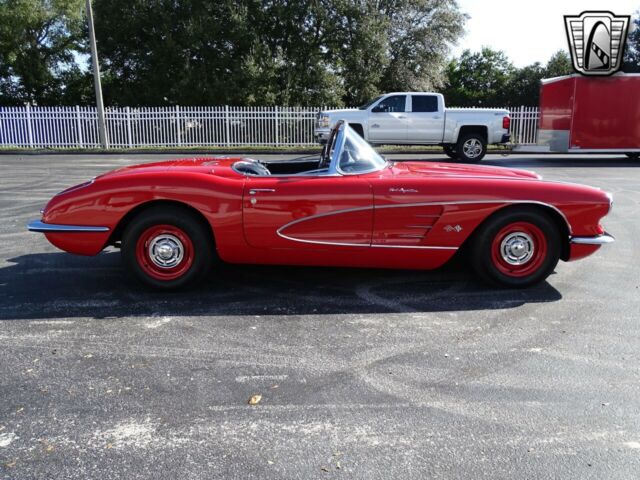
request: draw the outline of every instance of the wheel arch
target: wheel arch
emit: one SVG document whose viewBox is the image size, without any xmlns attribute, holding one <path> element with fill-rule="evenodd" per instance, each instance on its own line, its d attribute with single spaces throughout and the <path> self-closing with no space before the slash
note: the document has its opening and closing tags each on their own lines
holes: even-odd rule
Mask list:
<svg viewBox="0 0 640 480">
<path fill-rule="evenodd" d="M 521 203 L 515 203 L 506 205 L 494 211 L 480 222 L 469 237 L 462 243 L 461 250 L 466 251 L 475 237 L 489 221 L 491 219 L 498 215 L 513 211 L 532 211 L 543 214 L 549 218 L 559 230 L 561 239 L 561 249 L 560 258 L 565 261 L 569 258 L 570 252 L 570 242 L 571 230 L 569 222 L 563 213 L 555 207 L 549 204 L 540 202 L 528 202 L 524 201 Z"/>
<path fill-rule="evenodd" d="M 212 227 L 210 223 L 201 211 L 187 203 L 175 200 L 163 199 L 156 199 L 144 202 L 134 207 L 130 210 L 120 219 L 109 238 L 107 245 L 114 245 L 121 240 L 123 234 L 126 228 L 131 222 L 135 218 L 139 215 L 152 208 L 159 206 L 170 206 L 179 208 L 189 212 L 200 221 L 210 235 L 213 242 L 215 242 L 215 235 Z"/>
<path fill-rule="evenodd" d="M 489 143 L 488 142 L 488 127 L 485 125 L 464 125 L 459 128 L 457 139 L 456 137 L 456 143 L 465 135 L 474 133 L 479 134 L 484 138 L 485 144 Z"/>
</svg>

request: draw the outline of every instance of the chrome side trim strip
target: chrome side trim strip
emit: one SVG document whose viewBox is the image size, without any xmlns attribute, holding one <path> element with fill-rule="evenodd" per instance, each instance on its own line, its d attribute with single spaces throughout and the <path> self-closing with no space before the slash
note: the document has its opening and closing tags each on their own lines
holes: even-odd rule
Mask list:
<svg viewBox="0 0 640 480">
<path fill-rule="evenodd" d="M 70 225 L 48 224 L 38 220 L 30 222 L 27 226 L 28 230 L 34 232 L 83 232 L 106 232 L 110 230 L 109 227 L 101 226 L 86 226 Z"/>
<path fill-rule="evenodd" d="M 526 200 L 470 200 L 466 201 L 423 202 L 406 204 L 358 207 L 333 211 L 301 218 L 288 223 L 280 227 L 275 233 L 282 238 L 292 241 L 311 244 L 341 246 L 387 248 L 410 248 L 419 249 L 458 250 L 458 247 L 428 246 L 383 245 L 375 244 L 360 244 L 336 242 L 316 240 L 309 240 L 299 239 L 285 235 L 281 232 L 289 227 L 302 222 L 318 218 L 352 212 L 388 208 L 398 208 L 441 205 L 487 204 L 536 204 L 549 207 L 558 212 L 565 221 L 571 233 L 571 226 L 566 217 L 557 207 L 543 202 Z"/>
<path fill-rule="evenodd" d="M 578 236 L 576 237 L 572 237 L 570 241 L 575 244 L 592 245 L 602 245 L 612 243 L 616 240 L 614 237 L 606 233 L 601 235 L 590 237 L 582 237 Z"/>
<path fill-rule="evenodd" d="M 394 245 L 372 244 L 368 243 L 364 244 L 360 244 L 339 242 L 335 242 L 316 240 L 311 240 L 299 239 L 285 235 L 280 232 L 282 228 L 277 231 L 277 233 L 280 237 L 291 241 L 310 244 L 333 246 L 360 247 L 363 248 L 391 248 L 416 249 L 439 250 L 458 250 L 458 247 L 444 246 L 427 246 L 419 245 L 415 246 L 401 245 Z"/>
<path fill-rule="evenodd" d="M 287 228 L 301 222 L 327 216 L 335 215 L 360 211 L 393 208 L 400 208 L 443 205 L 489 204 L 533 204 L 540 205 L 551 208 L 559 214 L 565 221 L 570 233 L 572 231 L 571 226 L 566 216 L 563 212 L 553 205 L 544 202 L 529 200 L 469 200 L 465 201 L 456 201 L 426 202 L 401 204 L 381 205 L 373 205 L 362 207 L 357 207 L 337 210 L 309 216 L 294 220 L 284 225 L 278 229 L 278 233 Z M 430 216 L 426 215 L 416 214 L 415 216 Z M 434 217 L 441 217 L 442 215 L 434 215 Z"/>
<path fill-rule="evenodd" d="M 439 250 L 458 250 L 460 247 L 444 246 L 426 246 L 418 245 L 420 246 L 397 245 L 392 245 L 372 244 L 371 247 L 374 248 L 392 248 L 415 249 Z"/>
</svg>

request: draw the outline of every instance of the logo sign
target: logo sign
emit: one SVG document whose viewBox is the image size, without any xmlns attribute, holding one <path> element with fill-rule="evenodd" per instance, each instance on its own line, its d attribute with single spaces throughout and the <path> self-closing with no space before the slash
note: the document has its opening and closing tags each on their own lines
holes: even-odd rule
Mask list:
<svg viewBox="0 0 640 480">
<path fill-rule="evenodd" d="M 617 16 L 607 11 L 586 11 L 577 16 L 565 16 L 565 25 L 573 63 L 575 70 L 584 75 L 603 76 L 610 75 L 620 69 L 627 37 L 630 16 Z"/>
</svg>

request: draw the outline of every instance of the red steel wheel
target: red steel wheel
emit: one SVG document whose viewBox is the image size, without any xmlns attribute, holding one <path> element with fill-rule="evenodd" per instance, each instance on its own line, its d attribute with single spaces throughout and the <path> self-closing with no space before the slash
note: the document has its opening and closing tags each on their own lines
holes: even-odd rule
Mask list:
<svg viewBox="0 0 640 480">
<path fill-rule="evenodd" d="M 122 255 L 125 266 L 141 281 L 155 288 L 168 290 L 180 288 L 197 283 L 205 277 L 212 265 L 215 253 L 213 233 L 204 218 L 200 217 L 197 212 L 181 206 L 161 204 L 147 208 L 133 218 L 124 230 L 122 237 Z"/>
<path fill-rule="evenodd" d="M 503 227 L 494 238 L 491 247 L 491 257 L 496 268 L 504 275 L 516 277 L 525 277 L 534 273 L 542 266 L 547 255 L 548 247 L 546 236 L 538 226 L 528 222 L 516 222 Z"/>
<path fill-rule="evenodd" d="M 174 225 L 155 225 L 144 231 L 138 239 L 136 246 L 136 258 L 142 270 L 151 277 L 159 280 L 168 281 L 177 279 L 184 275 L 193 265 L 194 249 L 192 241 L 184 231 Z"/>
<path fill-rule="evenodd" d="M 530 286 L 543 281 L 551 274 L 559 261 L 562 244 L 562 235 L 561 228 L 549 214 L 534 207 L 525 206 L 517 208 L 511 208 L 498 212 L 487 219 L 470 238 L 469 259 L 477 274 L 488 282 L 513 288 Z"/>
</svg>

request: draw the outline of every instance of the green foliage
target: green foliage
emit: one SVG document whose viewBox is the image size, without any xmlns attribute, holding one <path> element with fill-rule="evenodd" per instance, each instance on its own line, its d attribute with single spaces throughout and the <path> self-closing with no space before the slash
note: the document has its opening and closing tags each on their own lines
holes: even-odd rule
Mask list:
<svg viewBox="0 0 640 480">
<path fill-rule="evenodd" d="M 336 105 L 358 106 L 382 92 L 411 90 L 444 92 L 449 105 L 474 106 L 537 105 L 540 79 L 572 73 L 571 61 L 565 51 L 558 51 L 544 67 L 538 63 L 516 69 L 503 52 L 485 48 L 478 52 L 464 51 L 458 59 L 447 62 L 448 52 L 463 32 L 465 17 L 453 0 L 93 0 L 105 100 L 106 105 Z M 0 105 L 31 103 L 44 105 L 95 104 L 88 52 L 84 0 L 0 0 Z M 630 33 L 626 61 L 640 69 L 640 27 Z"/>
<path fill-rule="evenodd" d="M 541 79 L 571 74 L 573 70 L 570 57 L 565 51 L 561 50 L 555 53 L 544 67 L 539 62 L 520 68 L 514 67 L 503 52 L 493 50 L 489 48 L 483 48 L 480 52 L 474 53 L 467 50 L 463 52 L 460 58 L 454 60 L 449 64 L 447 74 L 448 82 L 445 91 L 447 103 L 452 106 L 471 107 L 538 106 Z"/>
<path fill-rule="evenodd" d="M 484 46 L 481 51 L 474 53 L 469 50 L 465 50 L 459 59 L 455 59 L 449 63 L 447 70 L 448 85 L 444 92 L 449 105 L 454 106 L 467 107 L 471 106 L 494 107 L 504 106 L 507 99 L 507 90 L 511 77 L 516 69 L 502 51 L 496 51 Z"/>
<path fill-rule="evenodd" d="M 626 44 L 625 55 L 623 61 L 622 71 L 629 73 L 640 73 L 640 10 L 637 10 L 632 19 Z"/>
<path fill-rule="evenodd" d="M 26 103 L 51 104 L 64 104 L 81 99 L 88 93 L 87 88 L 86 73 L 82 72 L 75 60 L 76 53 L 82 50 L 84 38 L 82 15 L 82 0 L 0 0 L 0 104 L 9 105 L 18 105 Z"/>
<path fill-rule="evenodd" d="M 568 53 L 563 50 L 559 50 L 550 58 L 546 66 L 544 74 L 545 74 L 545 78 L 550 78 L 568 75 L 575 73 L 573 67 L 571 59 Z"/>
</svg>

